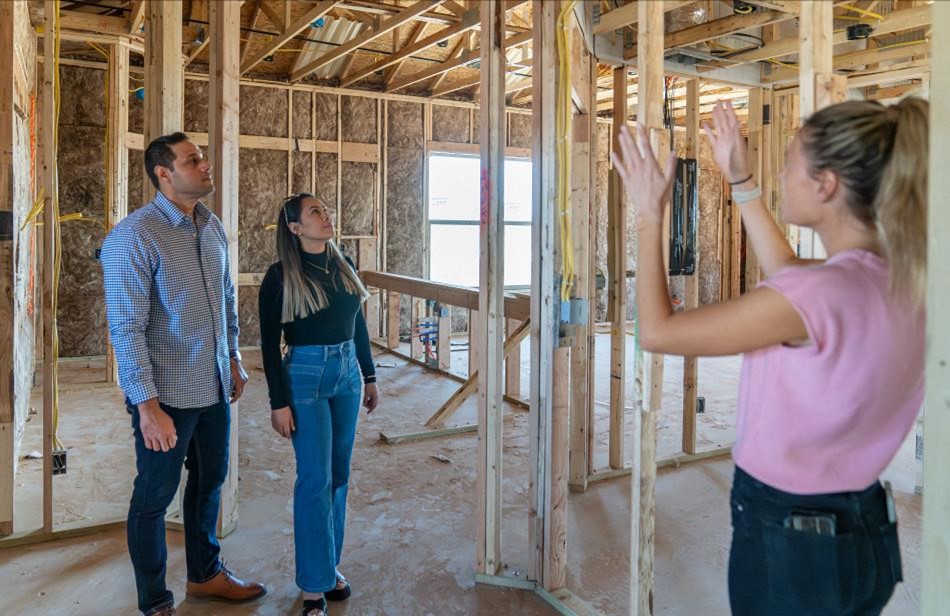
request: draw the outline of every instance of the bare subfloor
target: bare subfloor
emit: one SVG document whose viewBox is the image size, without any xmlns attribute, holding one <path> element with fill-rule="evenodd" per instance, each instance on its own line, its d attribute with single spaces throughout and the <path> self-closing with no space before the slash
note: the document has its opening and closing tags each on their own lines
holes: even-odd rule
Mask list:
<svg viewBox="0 0 950 616">
<path fill-rule="evenodd" d="M 331 605 L 331 614 L 357 616 L 548 615 L 556 612 L 528 592 L 474 586 L 475 438 L 473 434 L 390 446 L 378 441 L 379 431 L 404 432 L 420 427 L 459 384 L 379 352 L 382 404 L 374 415 L 362 415 L 353 462 L 347 542 L 342 569 L 354 585 L 354 595 L 343 605 Z M 240 405 L 240 528 L 221 543 L 228 566 L 241 576 L 265 581 L 271 591 L 260 603 L 242 606 L 184 601 L 185 566 L 181 532 L 169 531 L 168 583 L 185 615 L 288 614 L 300 605 L 293 574 L 292 494 L 294 467 L 291 445 L 272 432 L 259 356 L 248 353 L 251 382 Z M 728 614 L 726 567 L 729 544 L 728 495 L 733 465 L 726 458 L 661 471 L 657 483 L 655 613 L 682 616 Z M 69 451 L 69 474 L 54 478 L 56 528 L 123 519 L 134 469 L 129 422 L 115 386 L 90 384 L 102 375 L 98 366 L 76 363 L 64 365 L 60 437 Z M 122 529 L 89 536 L 0 551 L 0 614 L 135 614 L 134 584 Z M 622 478 L 592 484 L 588 492 L 569 497 L 568 586 L 604 614 L 626 614 L 629 565 L 629 480 Z M 509 407 L 515 418 L 505 426 L 503 558 L 509 575 L 524 575 L 527 549 L 528 465 L 527 414 Z M 917 613 L 920 572 L 920 498 L 902 490 L 913 490 L 913 450 L 908 444 L 888 473 L 897 486 L 906 578 L 885 613 L 892 616 Z M 706 397 L 707 412 L 698 420 L 700 450 L 732 443 L 738 359 L 701 360 L 699 394 Z M 38 414 L 27 425 L 17 479 L 16 532 L 25 532 L 40 525 L 40 461 L 21 458 L 40 446 Z M 664 407 L 659 422 L 659 456 L 679 452 L 683 360 L 667 358 Z M 607 344 L 597 344 L 597 466 L 606 463 L 607 421 Z M 475 419 L 474 397 L 446 425 L 469 423 Z M 454 364 L 464 366 L 464 357 L 453 357 Z"/>
</svg>

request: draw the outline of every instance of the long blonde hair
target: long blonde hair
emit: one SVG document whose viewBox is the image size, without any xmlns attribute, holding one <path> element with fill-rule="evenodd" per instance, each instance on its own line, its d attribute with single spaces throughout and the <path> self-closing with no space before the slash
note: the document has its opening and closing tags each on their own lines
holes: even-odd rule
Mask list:
<svg viewBox="0 0 950 616">
<path fill-rule="evenodd" d="M 892 291 L 921 305 L 925 296 L 926 281 L 929 133 L 928 126 L 929 104 L 923 99 L 911 97 L 889 106 L 871 101 L 849 101 L 824 108 L 810 117 L 801 130 L 801 139 L 813 173 L 830 170 L 836 173 L 848 191 L 850 212 L 859 220 L 875 228 L 889 264 Z"/>
<path fill-rule="evenodd" d="M 329 304 L 326 292 L 321 284 L 305 274 L 301 255 L 302 249 L 298 236 L 292 232 L 289 226 L 291 222 L 299 222 L 303 201 L 308 198 L 313 198 L 325 205 L 324 200 L 309 193 L 300 193 L 288 197 L 281 206 L 277 221 L 276 244 L 278 257 L 282 264 L 283 274 L 283 298 L 281 322 L 285 323 L 310 315 L 326 308 Z M 353 268 L 333 241 L 329 240 L 326 245 L 328 263 L 335 263 L 344 289 L 349 294 L 358 296 L 362 302 L 370 295 Z"/>
</svg>

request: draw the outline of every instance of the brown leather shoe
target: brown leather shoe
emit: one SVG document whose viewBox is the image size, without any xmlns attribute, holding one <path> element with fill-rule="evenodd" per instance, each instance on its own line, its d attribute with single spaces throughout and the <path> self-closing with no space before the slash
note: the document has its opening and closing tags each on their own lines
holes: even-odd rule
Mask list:
<svg viewBox="0 0 950 616">
<path fill-rule="evenodd" d="M 214 577 L 203 583 L 197 583 L 189 581 L 186 584 L 186 593 L 191 598 L 201 600 L 221 600 L 234 603 L 241 603 L 255 600 L 265 595 L 267 591 L 266 587 L 262 584 L 254 582 L 246 582 L 237 578 L 226 568 L 222 566 L 221 571 Z"/>
</svg>

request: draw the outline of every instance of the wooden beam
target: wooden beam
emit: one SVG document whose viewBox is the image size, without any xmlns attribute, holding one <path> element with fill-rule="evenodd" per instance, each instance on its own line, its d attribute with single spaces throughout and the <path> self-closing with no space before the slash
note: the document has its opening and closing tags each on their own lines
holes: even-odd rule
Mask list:
<svg viewBox="0 0 950 616">
<path fill-rule="evenodd" d="M 505 395 L 509 396 L 518 397 L 521 395 L 521 356 L 520 345 L 516 345 L 506 356 L 505 367 Z M 506 321 L 506 340 L 511 339 L 512 335 L 520 326 L 520 322 L 516 320 L 508 318 Z"/>
<path fill-rule="evenodd" d="M 210 147 L 210 161 L 213 167 L 215 191 L 212 198 L 212 210 L 220 220 L 228 242 L 228 270 L 232 281 L 238 281 L 239 264 L 238 259 L 239 223 L 238 219 L 239 191 L 240 48 L 241 24 L 240 4 L 233 2 L 210 2 L 209 7 L 210 31 L 208 37 L 211 41 L 209 76 L 208 122 Z M 231 407 L 228 472 L 221 490 L 221 505 L 217 528 L 218 537 L 224 537 L 236 530 L 238 519 L 238 484 L 239 406 L 236 401 Z M 235 285 L 233 301 L 238 306 L 238 289 Z"/>
<path fill-rule="evenodd" d="M 296 82 L 323 66 L 369 42 L 378 38 L 434 7 L 439 5 L 446 0 L 420 0 L 380 24 L 378 28 L 362 34 L 354 38 L 334 49 L 324 54 L 291 73 L 291 81 Z"/>
<path fill-rule="evenodd" d="M 181 59 L 182 35 L 182 3 L 172 0 L 148 0 L 146 15 L 146 28 L 145 67 L 144 146 L 159 136 L 182 130 L 183 126 L 183 65 Z M 155 190 L 148 178 L 147 174 L 143 174 L 143 197 L 145 201 L 151 200 Z"/>
<path fill-rule="evenodd" d="M 416 83 L 426 80 L 474 61 L 479 57 L 480 49 L 464 51 L 459 58 L 441 63 L 422 71 L 398 80 L 390 86 L 387 92 L 395 91 Z M 508 38 L 504 44 L 505 48 L 524 43 L 531 40 L 531 32 L 526 32 Z M 440 96 L 441 92 L 437 90 L 432 92 L 432 96 Z"/>
<path fill-rule="evenodd" d="M 426 421 L 425 426 L 435 428 L 440 427 L 461 405 L 469 396 L 479 390 L 479 370 L 477 368 L 471 372 L 466 380 L 460 388 Z M 527 335 L 529 331 L 529 322 L 524 322 L 515 330 L 509 334 L 504 343 L 503 354 L 506 359 L 512 352 L 516 352 L 518 347 Z"/>
<path fill-rule="evenodd" d="M 883 21 L 873 25 L 873 36 L 877 37 L 904 30 L 925 27 L 931 23 L 931 5 L 925 5 L 917 7 L 899 10 L 887 15 Z M 800 41 L 798 36 L 790 36 L 770 42 L 759 48 L 737 54 L 729 58 L 727 63 L 721 66 L 729 66 L 742 63 L 777 58 L 798 53 Z M 837 45 L 847 42 L 847 32 L 839 32 L 833 34 L 833 44 Z"/>
<path fill-rule="evenodd" d="M 61 11 L 60 26 L 62 28 L 122 36 L 129 36 L 129 24 L 124 18 L 76 11 Z"/>
<path fill-rule="evenodd" d="M 503 233 L 504 227 L 504 152 L 506 143 L 505 82 L 506 57 L 502 43 L 504 39 L 505 12 L 503 0 L 487 0 L 480 4 L 482 42 L 480 60 L 482 103 L 480 111 L 481 138 L 480 143 L 481 181 L 479 243 L 479 284 L 480 290 L 476 344 L 479 351 L 477 384 L 478 388 L 477 518 L 477 572 L 490 575 L 498 575 L 502 563 L 501 542 L 502 509 L 503 415 L 502 401 L 503 383 L 504 259 Z"/>
<path fill-rule="evenodd" d="M 134 0 L 128 17 L 127 28 L 127 32 L 131 34 L 136 34 L 140 32 L 145 18 L 145 0 Z"/>
<path fill-rule="evenodd" d="M 778 11 L 765 11 L 742 15 L 732 15 L 666 34 L 662 46 L 667 49 L 681 47 L 711 40 L 736 33 L 745 30 L 783 21 L 794 18 L 793 14 L 785 13 Z M 637 47 L 635 46 L 625 52 L 625 58 L 629 60 L 637 57 Z"/>
<path fill-rule="evenodd" d="M 608 277 L 608 301 L 607 318 L 611 325 L 610 380 L 609 464 L 611 468 L 621 468 L 625 465 L 624 456 L 626 385 L 626 321 L 627 303 L 626 278 L 627 262 L 626 201 L 624 189 L 618 171 L 611 169 L 608 187 L 607 257 Z M 627 68 L 622 66 L 613 70 L 613 119 L 611 148 L 619 152 L 619 139 L 620 129 L 625 126 L 628 115 L 627 102 Z"/>
<path fill-rule="evenodd" d="M 0 322 L 0 536 L 12 535 L 14 527 L 14 493 L 16 456 L 15 447 L 17 394 L 16 389 L 17 371 L 16 360 L 20 350 L 16 335 L 17 309 L 16 275 L 18 219 L 14 194 L 18 176 L 31 173 L 32 169 L 24 168 L 22 155 L 17 150 L 14 128 L 15 108 L 17 96 L 16 71 L 18 65 L 17 32 L 20 21 L 15 14 L 25 7 L 3 2 L 0 6 L 0 54 L 9 60 L 0 65 L 0 137 L 0 232 Z"/>
<path fill-rule="evenodd" d="M 471 34 L 471 30 L 464 36 L 460 37 L 454 48 L 450 52 L 446 60 L 447 61 L 453 60 L 459 56 L 463 50 L 468 50 L 467 41 L 467 37 Z M 443 72 L 434 78 L 430 86 L 429 87 L 430 91 L 437 89 L 444 80 L 448 74 L 448 72 Z M 479 84 L 480 82 L 480 75 L 479 77 Z"/>
<path fill-rule="evenodd" d="M 560 292 L 558 283 L 562 274 L 557 211 L 571 206 L 559 193 L 558 173 L 567 173 L 568 160 L 555 155 L 561 138 L 570 143 L 569 99 L 562 108 L 558 104 L 559 92 L 570 83 L 559 83 L 558 69 L 562 60 L 569 61 L 567 50 L 557 40 L 564 27 L 559 21 L 560 4 L 536 0 L 533 5 L 534 40 L 533 45 L 535 82 L 532 100 L 533 140 L 532 297 L 532 344 L 531 371 L 529 503 L 529 563 L 528 578 L 537 582 L 539 588 L 550 593 L 566 585 L 566 564 L 567 506 L 569 463 L 569 404 L 570 356 L 569 339 L 559 325 Z M 567 122 L 567 134 L 557 130 Z"/>
<path fill-rule="evenodd" d="M 594 25 L 593 30 L 594 35 L 605 34 L 625 27 L 637 23 L 638 19 L 638 2 L 635 0 L 624 5 L 601 14 L 598 22 Z M 686 5 L 691 4 L 696 0 L 665 0 L 663 10 L 667 12 L 675 10 Z"/>
<path fill-rule="evenodd" d="M 106 227 L 107 232 L 128 214 L 128 149 L 125 143 L 125 136 L 128 131 L 129 71 L 129 46 L 122 41 L 111 46 L 110 51 L 108 78 L 106 93 L 109 99 L 107 122 L 107 152 L 106 196 L 108 204 Z M 116 362 L 111 344 L 107 342 L 106 355 L 106 380 L 113 383 L 118 381 Z"/>
<path fill-rule="evenodd" d="M 585 491 L 591 456 L 589 433 L 592 427 L 593 390 L 589 388 L 591 377 L 591 357 L 594 339 L 592 312 L 590 308 L 591 273 L 591 212 L 595 209 L 592 199 L 592 157 L 596 135 L 596 114 L 578 113 L 573 117 L 571 175 L 571 223 L 575 276 L 573 296 L 588 305 L 588 321 L 575 326 L 574 344 L 571 350 L 570 381 L 570 424 L 569 486 L 573 490 Z M 572 83 L 576 83 L 586 98 L 585 107 L 589 108 L 593 100 L 591 87 L 592 75 L 591 63 L 596 61 L 591 58 L 577 29 L 571 28 Z"/>
<path fill-rule="evenodd" d="M 799 28 L 799 68 L 800 72 L 799 89 L 799 109 L 802 123 L 819 108 L 817 86 L 819 81 L 831 75 L 833 71 L 833 8 L 830 3 L 820 2 L 811 2 L 802 5 Z M 812 229 L 800 228 L 798 254 L 805 258 L 824 258 L 825 252 L 816 233 Z"/>
<path fill-rule="evenodd" d="M 682 451 L 688 454 L 696 454 L 696 421 L 698 386 L 698 357 L 684 357 L 683 393 L 683 410 Z M 687 82 L 687 104 L 686 119 L 687 139 L 686 158 L 692 158 L 698 161 L 700 156 L 700 136 L 699 127 L 700 123 L 699 102 L 699 80 L 694 79 Z M 685 291 L 685 310 L 699 308 L 700 251 L 696 250 L 693 255 L 696 261 L 693 275 L 685 277 L 684 283 Z M 698 237 L 699 221 L 698 219 L 693 240 L 698 248 Z"/>
<path fill-rule="evenodd" d="M 938 307 L 950 301 L 950 212 L 945 205 L 945 196 L 950 188 L 950 178 L 946 172 L 946 162 L 950 157 L 950 140 L 946 140 L 945 129 L 950 119 L 946 103 L 931 104 L 929 146 L 930 150 L 928 220 L 927 224 L 928 268 L 927 312 L 926 389 L 925 395 L 923 469 L 924 486 L 922 543 L 923 547 L 921 614 L 939 614 L 950 604 L 950 558 L 950 520 L 947 515 L 950 505 L 950 483 L 947 470 L 950 466 L 950 448 L 944 446 L 950 437 L 950 360 L 950 323 Z M 936 2 L 933 6 L 934 15 L 933 58 L 937 66 L 945 66 L 950 57 L 950 3 Z M 930 101 L 943 101 L 944 94 L 950 98 L 950 74 L 945 70 L 934 71 L 931 80 Z"/>
<path fill-rule="evenodd" d="M 632 536 L 636 535 L 639 540 L 631 542 L 631 563 L 636 562 L 636 567 L 631 566 L 631 607 L 636 602 L 639 611 L 634 614 L 653 614 L 655 536 L 655 497 L 657 422 L 663 386 L 663 355 L 643 352 L 637 340 L 636 347 L 637 372 L 643 371 L 643 392 L 636 398 L 641 409 L 635 409 L 634 416 L 641 418 L 634 430 L 635 438 L 639 438 L 640 456 L 634 458 L 634 464 L 639 463 L 639 470 L 631 475 L 632 511 L 637 510 L 639 515 L 632 515 Z M 663 115 L 662 111 L 664 78 L 663 61 L 663 39 L 664 23 L 662 7 L 655 3 L 642 2 L 640 6 L 640 19 L 638 31 L 638 47 L 641 51 L 638 61 L 638 124 L 645 125 L 649 133 L 651 145 L 660 161 L 665 160 L 665 148 L 661 147 L 661 138 L 667 134 L 663 127 Z M 642 406 L 646 395 L 650 406 L 643 412 Z M 668 225 L 664 234 L 664 239 L 668 239 Z"/>
<path fill-rule="evenodd" d="M 771 10 L 785 12 L 793 14 L 798 14 L 800 10 L 800 2 L 795 2 L 788 0 L 746 0 L 746 3 Z"/>
<path fill-rule="evenodd" d="M 451 367 L 451 310 L 450 306 L 436 305 L 437 327 L 437 345 L 436 352 L 439 368 L 443 370 L 449 370 Z"/>
<path fill-rule="evenodd" d="M 340 4 L 339 0 L 323 0 L 290 24 L 278 35 L 274 37 L 259 51 L 246 61 L 242 62 L 240 69 L 242 75 L 282 47 L 289 41 L 306 29 L 316 20 L 323 16 L 334 7 Z M 266 0 L 259 5 L 261 9 L 266 9 Z"/>
<path fill-rule="evenodd" d="M 881 62 L 909 57 L 920 54 L 928 54 L 930 47 L 930 42 L 922 41 L 915 44 L 883 49 L 869 49 L 835 56 L 833 60 L 833 70 L 841 70 L 852 69 L 862 66 L 875 64 Z M 773 67 L 772 71 L 763 76 L 763 82 L 770 83 L 793 81 L 799 81 L 800 69 L 791 67 Z"/>
<path fill-rule="evenodd" d="M 56 266 L 60 259 L 61 247 L 59 240 L 59 195 L 57 166 L 58 120 L 52 111 L 56 109 L 59 90 L 56 61 L 58 54 L 57 44 L 54 36 L 44 36 L 44 55 L 46 59 L 43 74 L 43 108 L 48 113 L 41 125 L 41 138 L 43 157 L 43 183 L 44 187 L 43 232 L 42 318 L 43 324 L 43 428 L 42 434 L 43 450 L 43 532 L 50 533 L 53 529 L 53 508 L 52 459 L 55 434 L 53 420 L 54 410 L 58 403 L 58 355 L 54 350 L 58 346 L 57 315 L 58 307 L 53 289 L 57 286 L 58 270 Z M 54 33 L 59 27 L 56 0 L 44 0 L 44 31 Z"/>
</svg>

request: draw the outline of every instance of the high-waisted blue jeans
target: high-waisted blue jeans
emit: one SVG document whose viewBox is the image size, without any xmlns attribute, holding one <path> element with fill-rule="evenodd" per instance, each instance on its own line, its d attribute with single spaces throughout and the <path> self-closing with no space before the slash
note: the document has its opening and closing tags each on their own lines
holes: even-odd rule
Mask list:
<svg viewBox="0 0 950 616">
<path fill-rule="evenodd" d="M 292 346 L 284 359 L 284 376 L 289 390 L 295 426 L 292 438 L 297 467 L 297 475 L 294 491 L 294 508 L 296 583 L 305 592 L 326 592 L 336 586 L 336 568 L 340 561 L 343 546 L 350 465 L 361 398 L 361 380 L 354 344 L 352 340 L 336 345 Z"/>
</svg>

